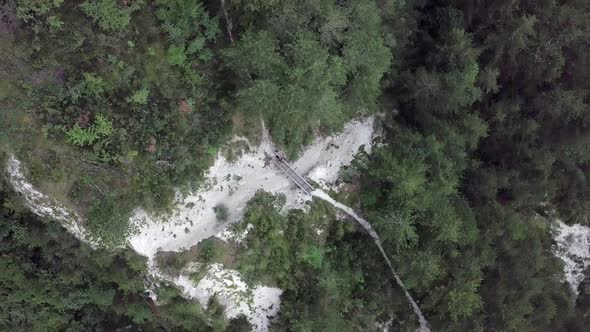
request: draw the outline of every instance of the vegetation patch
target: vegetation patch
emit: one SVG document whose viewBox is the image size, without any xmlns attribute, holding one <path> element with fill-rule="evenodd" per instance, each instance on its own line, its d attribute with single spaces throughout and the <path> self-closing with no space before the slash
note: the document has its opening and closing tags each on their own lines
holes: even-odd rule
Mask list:
<svg viewBox="0 0 590 332">
<path fill-rule="evenodd" d="M 121 198 L 111 195 L 104 197 L 102 200 L 94 204 L 90 209 L 88 213 L 88 220 L 85 226 L 92 238 L 109 247 L 114 247 L 124 244 L 128 236 L 131 231 L 129 223 L 129 219 L 132 213 L 132 206 L 123 206 L 119 203 Z"/>
<path fill-rule="evenodd" d="M 213 207 L 216 217 L 218 221 L 223 222 L 227 221 L 229 213 L 227 206 L 226 207 L 223 203 L 219 203 Z"/>
</svg>

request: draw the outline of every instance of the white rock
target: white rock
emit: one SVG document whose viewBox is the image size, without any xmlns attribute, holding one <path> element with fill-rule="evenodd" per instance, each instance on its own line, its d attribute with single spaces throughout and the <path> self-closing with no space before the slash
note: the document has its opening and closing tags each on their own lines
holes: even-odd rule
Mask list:
<svg viewBox="0 0 590 332">
<path fill-rule="evenodd" d="M 584 272 L 590 265 L 590 228 L 579 224 L 567 225 L 560 220 L 554 221 L 554 239 L 557 243 L 553 249 L 554 254 L 564 261 L 565 280 L 570 286 L 574 294 L 578 294 L 578 287 L 585 277 Z"/>
</svg>

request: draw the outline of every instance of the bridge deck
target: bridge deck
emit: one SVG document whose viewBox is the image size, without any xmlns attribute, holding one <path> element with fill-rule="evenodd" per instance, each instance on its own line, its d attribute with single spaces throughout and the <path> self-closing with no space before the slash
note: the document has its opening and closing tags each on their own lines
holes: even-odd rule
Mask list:
<svg viewBox="0 0 590 332">
<path fill-rule="evenodd" d="M 313 186 L 307 182 L 304 178 L 292 169 L 284 159 L 279 157 L 274 157 L 275 164 L 301 189 L 308 194 L 311 194 L 314 190 Z"/>
</svg>

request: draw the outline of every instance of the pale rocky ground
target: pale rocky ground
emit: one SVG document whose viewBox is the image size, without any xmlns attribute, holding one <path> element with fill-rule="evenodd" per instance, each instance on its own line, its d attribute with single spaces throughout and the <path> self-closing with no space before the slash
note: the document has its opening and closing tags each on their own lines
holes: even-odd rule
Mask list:
<svg viewBox="0 0 590 332">
<path fill-rule="evenodd" d="M 574 294 L 578 294 L 578 287 L 585 277 L 584 271 L 590 266 L 590 228 L 579 224 L 567 225 L 560 220 L 555 220 L 553 229 L 554 233 L 554 240 L 557 242 L 553 249 L 553 253 L 564 261 L 565 281 L 568 283 Z"/>
</svg>

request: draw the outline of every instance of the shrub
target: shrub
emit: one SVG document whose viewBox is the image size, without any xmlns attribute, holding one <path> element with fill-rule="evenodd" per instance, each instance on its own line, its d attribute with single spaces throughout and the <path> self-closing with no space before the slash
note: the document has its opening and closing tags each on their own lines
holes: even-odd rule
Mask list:
<svg viewBox="0 0 590 332">
<path fill-rule="evenodd" d="M 96 0 L 92 1 L 86 1 L 80 5 L 83 12 L 90 17 L 94 19 L 94 21 L 98 23 L 101 29 L 109 31 L 112 30 L 116 30 L 120 31 L 128 26 L 131 18 L 131 13 L 139 9 L 143 3 L 143 1 L 136 1 L 133 5 L 123 8 L 117 5 L 116 0 Z"/>
<path fill-rule="evenodd" d="M 156 256 L 156 262 L 158 266 L 164 273 L 169 274 L 174 276 L 178 276 L 183 268 L 189 263 L 189 258 L 186 251 L 177 253 L 175 252 L 159 252 Z"/>
<path fill-rule="evenodd" d="M 108 139 L 113 132 L 114 131 L 111 122 L 107 120 L 104 116 L 99 114 L 96 118 L 95 123 L 91 127 L 87 128 L 81 128 L 79 124 L 76 124 L 70 129 L 66 132 L 67 138 L 69 142 L 75 145 L 80 146 L 86 146 L 92 144 L 96 141 L 100 139 Z"/>
<path fill-rule="evenodd" d="M 215 253 L 215 249 L 214 245 L 213 240 L 209 239 L 206 239 L 201 242 L 200 247 L 200 251 L 199 256 L 204 262 L 208 262 L 214 257 Z"/>
<path fill-rule="evenodd" d="M 114 132 L 114 129 L 111 122 L 103 116 L 99 114 L 96 118 L 95 123 L 91 126 L 87 128 L 83 128 L 77 123 L 66 132 L 68 142 L 81 147 L 92 147 L 92 151 L 88 151 L 86 158 L 101 162 L 110 162 L 118 159 L 118 152 L 113 152 L 111 145 L 111 137 Z"/>
<path fill-rule="evenodd" d="M 147 104 L 147 101 L 149 96 L 150 90 L 147 88 L 143 88 L 139 90 L 135 92 L 134 92 L 133 96 L 128 99 L 128 101 L 129 101 L 136 104 L 143 105 Z"/>
<path fill-rule="evenodd" d="M 213 207 L 217 220 L 222 222 L 227 221 L 228 217 L 228 208 L 222 203 L 220 203 Z"/>
</svg>

